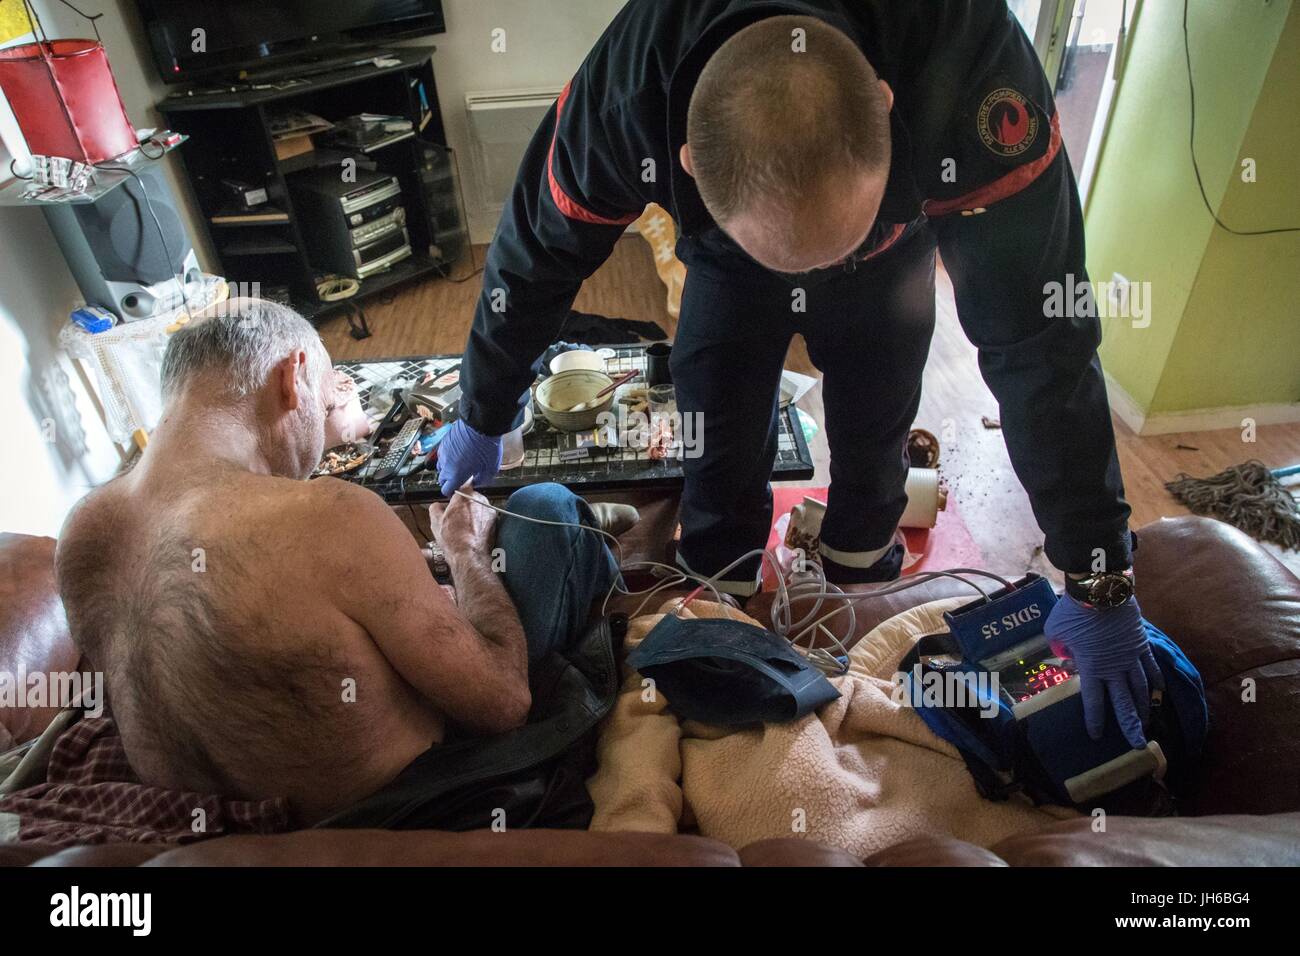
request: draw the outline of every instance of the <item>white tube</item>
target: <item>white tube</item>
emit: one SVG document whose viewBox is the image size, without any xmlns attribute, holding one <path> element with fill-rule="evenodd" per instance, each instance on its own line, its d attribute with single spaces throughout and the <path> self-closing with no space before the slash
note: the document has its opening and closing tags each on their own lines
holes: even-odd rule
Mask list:
<svg viewBox="0 0 1300 956">
<path fill-rule="evenodd" d="M 940 482 L 939 473 L 936 469 L 911 468 L 906 483 L 908 503 L 899 524 L 902 528 L 933 528 L 937 521 L 938 512 L 946 509 L 947 491 Z"/>
</svg>

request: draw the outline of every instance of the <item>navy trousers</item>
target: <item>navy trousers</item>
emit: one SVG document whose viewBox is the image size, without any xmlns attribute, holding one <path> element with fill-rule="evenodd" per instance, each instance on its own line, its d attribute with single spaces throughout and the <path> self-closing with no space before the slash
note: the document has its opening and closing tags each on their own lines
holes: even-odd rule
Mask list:
<svg viewBox="0 0 1300 956">
<path fill-rule="evenodd" d="M 776 450 L 780 378 L 792 335 L 803 334 L 813 363 L 822 373 L 826 429 L 831 453 L 829 501 L 822 532 L 823 563 L 830 581 L 850 583 L 893 579 L 901 570 L 902 548 L 892 543 L 906 503 L 906 439 L 919 405 L 922 377 L 935 322 L 935 239 L 923 224 L 879 255 L 867 260 L 791 277 L 764 270 L 717 229 L 678 243 L 678 255 L 689 267 L 671 362 L 679 411 L 702 415 L 702 456 L 683 460 L 686 478 L 682 501 L 679 564 L 700 575 L 714 575 L 747 551 L 765 546 L 772 520 L 771 472 Z M 733 594 L 753 593 L 760 559 L 753 557 L 725 575 L 722 585 Z"/>
</svg>

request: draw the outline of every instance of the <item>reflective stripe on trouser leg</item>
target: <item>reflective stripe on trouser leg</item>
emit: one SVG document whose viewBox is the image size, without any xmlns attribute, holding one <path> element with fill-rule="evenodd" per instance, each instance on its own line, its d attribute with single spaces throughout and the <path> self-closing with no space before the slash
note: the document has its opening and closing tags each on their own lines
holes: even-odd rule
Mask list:
<svg viewBox="0 0 1300 956">
<path fill-rule="evenodd" d="M 900 575 L 907 548 L 895 539 L 881 548 L 867 551 L 851 552 L 841 551 L 823 544 L 818 545 L 823 567 L 829 581 L 840 584 L 853 583 L 865 583 L 894 580 Z"/>
<path fill-rule="evenodd" d="M 759 571 L 750 579 L 726 579 L 713 582 L 713 586 L 720 592 L 738 597 L 749 597 L 758 592 L 762 565 L 760 557 Z M 676 564 L 686 572 L 700 578 L 707 578 L 708 576 L 695 571 L 688 564 L 679 551 L 676 557 Z"/>
</svg>

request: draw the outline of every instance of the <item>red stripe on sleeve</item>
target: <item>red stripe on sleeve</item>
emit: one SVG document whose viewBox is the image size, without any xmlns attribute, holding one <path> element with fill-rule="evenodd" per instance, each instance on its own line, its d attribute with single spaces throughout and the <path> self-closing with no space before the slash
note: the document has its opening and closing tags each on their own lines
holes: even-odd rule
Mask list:
<svg viewBox="0 0 1300 956">
<path fill-rule="evenodd" d="M 620 225 L 625 226 L 639 219 L 640 212 L 616 219 L 605 218 L 586 208 L 576 201 L 565 192 L 554 175 L 553 164 L 555 147 L 563 109 L 570 93 L 571 80 L 561 92 L 556 105 L 556 127 L 547 161 L 547 171 L 551 196 L 562 214 L 573 220 L 595 225 Z"/>
<path fill-rule="evenodd" d="M 1050 124 L 1051 131 L 1048 149 L 1042 157 L 1015 169 L 1001 178 L 966 195 L 950 200 L 926 200 L 923 204 L 923 212 L 932 217 L 946 215 L 954 212 L 990 206 L 1021 191 L 1037 179 L 1050 165 L 1061 149 L 1062 141 L 1059 125 L 1059 114 L 1053 114 Z"/>
<path fill-rule="evenodd" d="M 893 246 L 903 234 L 907 228 L 907 224 L 895 224 L 890 232 L 875 249 L 863 256 L 863 262 L 883 253 Z"/>
</svg>

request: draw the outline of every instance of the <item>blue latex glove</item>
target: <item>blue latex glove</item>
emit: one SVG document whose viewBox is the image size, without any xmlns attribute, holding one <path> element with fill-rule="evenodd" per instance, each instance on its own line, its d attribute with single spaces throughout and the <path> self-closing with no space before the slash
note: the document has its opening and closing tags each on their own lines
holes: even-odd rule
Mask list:
<svg viewBox="0 0 1300 956">
<path fill-rule="evenodd" d="M 479 432 L 462 420 L 457 420 L 439 444 L 437 465 L 440 487 L 443 495 L 449 498 L 469 481 L 473 481 L 476 486 L 485 484 L 497 475 L 501 464 L 503 451 L 501 438 L 488 436 Z"/>
<path fill-rule="evenodd" d="M 1078 667 L 1086 726 L 1093 739 L 1100 739 L 1105 723 L 1105 699 L 1108 694 L 1121 731 L 1134 748 L 1146 747 L 1146 738 L 1143 728 L 1149 716 L 1150 686 L 1163 687 L 1163 680 L 1149 643 L 1139 607 L 1133 597 L 1124 605 L 1111 609 L 1088 608 L 1068 595 L 1063 595 L 1047 619 L 1044 632 L 1057 654 L 1073 660 Z"/>
</svg>

